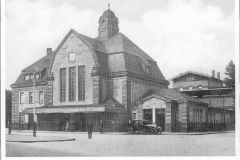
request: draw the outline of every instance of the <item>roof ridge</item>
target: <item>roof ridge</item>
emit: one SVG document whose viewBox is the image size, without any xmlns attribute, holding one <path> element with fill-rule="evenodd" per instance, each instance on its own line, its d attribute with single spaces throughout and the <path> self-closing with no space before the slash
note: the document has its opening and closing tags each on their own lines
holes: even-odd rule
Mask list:
<svg viewBox="0 0 240 160">
<path fill-rule="evenodd" d="M 50 53 L 41 58 L 30 65 L 22 70 L 22 72 L 23 72 L 35 64 L 42 61 L 44 59 L 50 56 L 54 56 L 52 55 L 56 52 L 54 51 Z"/>
</svg>

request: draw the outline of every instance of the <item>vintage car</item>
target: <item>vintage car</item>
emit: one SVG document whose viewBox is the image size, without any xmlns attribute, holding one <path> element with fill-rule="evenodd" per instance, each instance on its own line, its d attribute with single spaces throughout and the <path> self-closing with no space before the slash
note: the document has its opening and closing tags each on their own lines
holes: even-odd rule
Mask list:
<svg viewBox="0 0 240 160">
<path fill-rule="evenodd" d="M 130 121 L 129 122 L 127 128 L 127 133 L 130 134 L 153 134 L 151 135 L 156 134 L 162 134 L 162 130 L 161 127 L 160 127 L 155 124 L 150 124 L 148 120 L 132 120 Z"/>
</svg>

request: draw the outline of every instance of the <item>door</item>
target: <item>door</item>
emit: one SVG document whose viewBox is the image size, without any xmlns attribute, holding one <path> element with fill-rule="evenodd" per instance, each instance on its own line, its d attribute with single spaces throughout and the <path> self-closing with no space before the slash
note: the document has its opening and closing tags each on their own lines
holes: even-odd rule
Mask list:
<svg viewBox="0 0 240 160">
<path fill-rule="evenodd" d="M 158 127 L 159 125 L 162 129 L 162 131 L 165 131 L 165 109 L 156 109 L 156 123 Z"/>
</svg>

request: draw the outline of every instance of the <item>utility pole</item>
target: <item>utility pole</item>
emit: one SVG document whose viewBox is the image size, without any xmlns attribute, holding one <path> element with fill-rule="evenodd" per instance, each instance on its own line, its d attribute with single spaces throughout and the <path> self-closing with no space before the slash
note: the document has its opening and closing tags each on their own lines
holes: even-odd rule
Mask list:
<svg viewBox="0 0 240 160">
<path fill-rule="evenodd" d="M 36 104 L 35 97 L 36 99 L 35 94 L 35 87 L 36 83 L 35 85 L 36 81 L 35 83 L 36 79 L 36 72 L 40 71 L 39 70 L 39 68 L 38 67 L 34 67 L 34 75 L 33 82 L 34 86 L 33 91 L 33 101 L 34 105 L 33 112 L 33 137 L 36 137 L 36 114 L 35 107 L 36 109 Z"/>
</svg>

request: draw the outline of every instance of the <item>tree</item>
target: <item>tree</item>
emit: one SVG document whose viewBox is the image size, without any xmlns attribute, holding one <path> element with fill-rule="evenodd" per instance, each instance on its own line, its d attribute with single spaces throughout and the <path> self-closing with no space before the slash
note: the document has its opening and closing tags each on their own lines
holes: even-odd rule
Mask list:
<svg viewBox="0 0 240 160">
<path fill-rule="evenodd" d="M 226 77 L 223 81 L 226 87 L 231 88 L 232 88 L 232 93 L 234 100 L 235 98 L 235 66 L 233 62 L 234 61 L 230 61 L 228 65 L 226 66 L 226 70 L 225 74 L 229 77 Z"/>
</svg>

